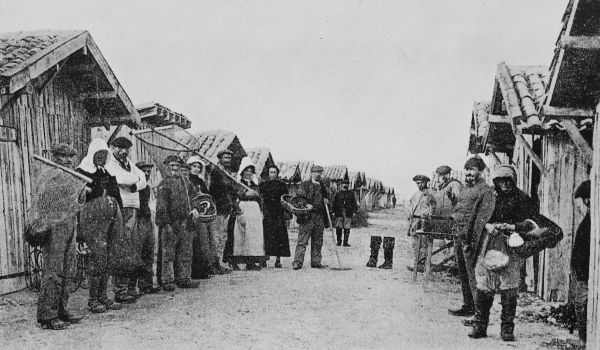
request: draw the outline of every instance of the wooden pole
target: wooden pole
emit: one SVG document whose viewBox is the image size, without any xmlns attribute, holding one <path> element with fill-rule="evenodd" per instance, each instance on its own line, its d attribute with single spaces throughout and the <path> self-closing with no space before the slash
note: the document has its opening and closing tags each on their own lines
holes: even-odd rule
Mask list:
<svg viewBox="0 0 600 350">
<path fill-rule="evenodd" d="M 81 174 L 73 170 L 53 162 L 43 157 L 34 154 L 34 155 L 31 156 L 35 159 L 45 164 L 59 169 L 66 172 L 75 177 L 87 182 L 88 183 L 92 183 L 92 179 Z"/>
<path fill-rule="evenodd" d="M 591 182 L 591 222 L 590 245 L 590 259 L 588 289 L 587 322 L 587 338 L 586 349 L 600 349 L 600 127 L 598 115 L 600 108 L 600 104 L 596 108 L 597 113 L 594 119 L 593 156 L 592 169 L 590 176 Z"/>
</svg>

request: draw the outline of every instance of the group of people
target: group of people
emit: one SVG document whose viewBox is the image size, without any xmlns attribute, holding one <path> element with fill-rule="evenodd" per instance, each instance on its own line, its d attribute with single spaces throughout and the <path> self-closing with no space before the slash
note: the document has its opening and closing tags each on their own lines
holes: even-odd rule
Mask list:
<svg viewBox="0 0 600 350">
<path fill-rule="evenodd" d="M 450 309 L 449 313 L 455 316 L 472 317 L 464 320 L 463 324 L 473 328 L 468 337 L 475 338 L 487 337 L 487 329 L 489 322 L 490 312 L 496 292 L 501 295 L 501 338 L 505 341 L 514 341 L 514 321 L 521 278 L 521 270 L 526 258 L 546 248 L 553 247 L 562 239 L 562 231 L 557 225 L 539 213 L 538 206 L 531 198 L 517 187 L 516 172 L 512 166 L 502 165 L 493 170 L 491 175 L 493 186 L 489 186 L 482 175 L 486 165 L 480 157 L 469 158 L 464 167 L 466 172 L 465 183 L 461 183 L 450 176 L 451 168 L 443 165 L 436 170 L 440 180 L 437 192 L 428 188 L 429 177 L 419 174 L 413 178 L 419 189 L 411 199 L 411 216 L 413 233 L 418 234 L 423 218 L 439 216 L 452 218 L 452 232 L 454 236 L 454 252 L 462 287 L 463 305 L 457 309 Z M 415 255 L 419 253 L 420 245 L 415 245 Z"/>
<path fill-rule="evenodd" d="M 259 183 L 255 165 L 248 157 L 243 158 L 237 174 L 232 169 L 232 152 L 224 149 L 218 153 L 218 164 L 207 174 L 207 165 L 201 157 L 193 155 L 184 160 L 174 153 L 163 160 L 163 179 L 154 190 L 149 185 L 153 164 L 144 162 L 133 164 L 129 158 L 132 141 L 125 137 L 118 137 L 108 143 L 100 138 L 90 142 L 87 154 L 77 167 L 72 163 L 77 151 L 65 143 L 51 147 L 52 160 L 61 166 L 75 170 L 91 180 L 80 195 L 81 209 L 59 224 L 54 224 L 45 231 L 48 236 L 41 244 L 44 255 L 41 288 L 39 294 L 37 320 L 44 328 L 60 330 L 84 318 L 67 311 L 69 295 L 67 287 L 75 253 L 87 255 L 86 275 L 89 283 L 89 312 L 98 313 L 121 309 L 123 305 L 134 302 L 144 294 L 200 286 L 196 279 L 205 279 L 216 274 L 228 274 L 244 265 L 246 270 L 259 270 L 267 266 L 268 257 L 276 257 L 274 268 L 282 268 L 281 257 L 291 256 L 287 227 L 292 215 L 282 206 L 281 197 L 288 194 L 287 185 L 278 178 L 279 170 L 274 164 L 268 168 L 268 179 Z M 298 218 L 299 231 L 292 269 L 302 269 L 307 244 L 311 240 L 311 268 L 327 268 L 321 262 L 323 232 L 329 221 L 328 212 L 329 196 L 322 179 L 323 167 L 313 165 L 310 179 L 300 184 L 296 196 L 305 200 L 307 213 Z M 348 246 L 352 216 L 358 210 L 354 195 L 345 183 L 333 200 L 332 210 L 335 215 L 338 245 Z M 108 297 L 108 282 L 112 275 L 114 301 Z M 156 245 L 158 253 L 156 273 L 153 268 Z M 158 229 L 158 243 L 155 238 L 154 228 Z M 208 209 L 211 205 L 215 207 L 212 213 Z"/>
</svg>

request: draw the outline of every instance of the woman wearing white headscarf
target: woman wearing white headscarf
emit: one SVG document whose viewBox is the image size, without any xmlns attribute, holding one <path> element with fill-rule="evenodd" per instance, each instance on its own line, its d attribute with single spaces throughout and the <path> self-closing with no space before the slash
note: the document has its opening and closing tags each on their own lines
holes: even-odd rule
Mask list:
<svg viewBox="0 0 600 350">
<path fill-rule="evenodd" d="M 252 190 L 239 194 L 238 210 L 230 218 L 228 228 L 228 239 L 226 245 L 226 258 L 235 270 L 238 263 L 246 263 L 246 270 L 260 270 L 262 265 L 267 259 L 264 248 L 263 218 L 260 206 L 261 199 L 258 193 L 258 178 L 256 174 L 255 166 L 249 157 L 242 158 L 242 160 L 237 177 L 239 181 Z"/>
</svg>

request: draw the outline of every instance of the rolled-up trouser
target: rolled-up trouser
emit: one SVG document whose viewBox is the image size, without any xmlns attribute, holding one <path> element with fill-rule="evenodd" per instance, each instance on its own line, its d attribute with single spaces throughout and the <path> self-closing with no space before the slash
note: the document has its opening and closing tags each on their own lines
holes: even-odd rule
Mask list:
<svg viewBox="0 0 600 350">
<path fill-rule="evenodd" d="M 215 262 L 220 263 L 224 254 L 227 237 L 227 228 L 229 219 L 229 215 L 217 215 L 215 219 L 208 226 L 210 234 L 211 254 Z"/>
<path fill-rule="evenodd" d="M 199 276 L 208 273 L 209 266 L 213 264 L 215 260 L 212 254 L 211 247 L 209 225 L 210 224 L 198 222 L 191 227 L 190 228 L 193 241 L 192 245 L 193 249 L 192 268 L 192 276 Z"/>
<path fill-rule="evenodd" d="M 463 296 L 463 304 L 470 308 L 474 308 L 474 299 L 477 293 L 477 285 L 475 277 L 475 266 L 474 257 L 470 246 L 463 244 L 462 240 L 456 237 L 455 242 L 455 250 L 456 260 L 459 272 L 459 277 L 460 277 Z"/>
<path fill-rule="evenodd" d="M 324 224 L 323 219 L 319 214 L 311 213 L 307 222 L 300 224 L 299 228 L 298 239 L 296 247 L 294 262 L 301 265 L 303 265 L 306 248 L 310 238 L 311 244 L 311 265 L 320 264 L 322 258 L 321 251 L 323 243 Z"/>
<path fill-rule="evenodd" d="M 124 237 L 132 237 L 132 239 L 139 239 L 138 224 L 139 217 L 138 216 L 139 209 L 135 208 L 123 208 L 122 212 Z M 126 274 L 121 274 L 113 276 L 113 290 L 116 295 L 121 295 L 128 294 L 129 290 L 129 280 L 133 278 L 137 275 L 137 270 L 130 271 Z M 136 249 L 132 247 L 138 246 L 138 244 L 131 244 L 132 249 Z M 140 254 L 136 252 L 132 252 L 132 254 Z"/>
<path fill-rule="evenodd" d="M 190 280 L 191 276 L 192 252 L 192 236 L 189 230 L 187 230 L 185 221 L 176 221 L 171 224 L 172 231 L 168 232 L 162 226 L 160 232 L 162 248 L 161 251 L 162 271 L 161 275 L 162 281 L 162 285 L 170 284 L 175 282 L 180 283 Z"/>
</svg>

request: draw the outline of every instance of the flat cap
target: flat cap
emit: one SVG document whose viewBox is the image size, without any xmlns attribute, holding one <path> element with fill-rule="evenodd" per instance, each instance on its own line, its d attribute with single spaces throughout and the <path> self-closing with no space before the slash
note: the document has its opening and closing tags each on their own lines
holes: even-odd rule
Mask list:
<svg viewBox="0 0 600 350">
<path fill-rule="evenodd" d="M 436 173 L 440 175 L 445 175 L 450 173 L 452 169 L 449 166 L 445 165 L 441 165 L 443 166 L 439 166 L 436 170 Z"/>
<path fill-rule="evenodd" d="M 154 164 L 148 162 L 142 161 L 137 163 L 136 162 L 136 167 L 140 169 L 151 168 L 155 167 L 154 166 Z"/>
<path fill-rule="evenodd" d="M 223 149 L 225 150 L 221 150 L 217 153 L 217 157 L 220 159 L 223 155 L 227 154 L 231 156 L 233 156 L 233 152 L 228 149 Z"/>
<path fill-rule="evenodd" d="M 589 199 L 590 199 L 591 187 L 591 183 L 588 179 L 580 184 L 576 190 L 574 197 L 574 198 Z"/>
<path fill-rule="evenodd" d="M 182 164 L 184 164 L 183 160 L 178 156 L 176 155 L 168 155 L 163 162 L 163 164 L 168 164 L 172 162 L 176 162 Z"/>
<path fill-rule="evenodd" d="M 413 177 L 413 181 L 422 181 L 429 182 L 430 180 L 430 178 L 424 175 L 417 175 Z"/>
<path fill-rule="evenodd" d="M 483 171 L 486 167 L 486 166 L 483 160 L 479 157 L 475 156 L 467 160 L 464 167 L 467 170 L 471 168 L 476 168 L 480 171 Z"/>
<path fill-rule="evenodd" d="M 132 141 L 125 137 L 117 137 L 112 141 L 111 146 L 119 148 L 128 148 L 132 147 Z"/>
<path fill-rule="evenodd" d="M 75 149 L 71 146 L 65 143 L 60 143 L 52 146 L 51 147 L 50 152 L 54 155 L 59 155 L 72 157 L 73 156 L 77 153 Z"/>
<path fill-rule="evenodd" d="M 317 165 L 313 165 L 311 168 L 311 172 L 323 172 L 324 170 L 325 169 L 321 166 Z"/>
</svg>

